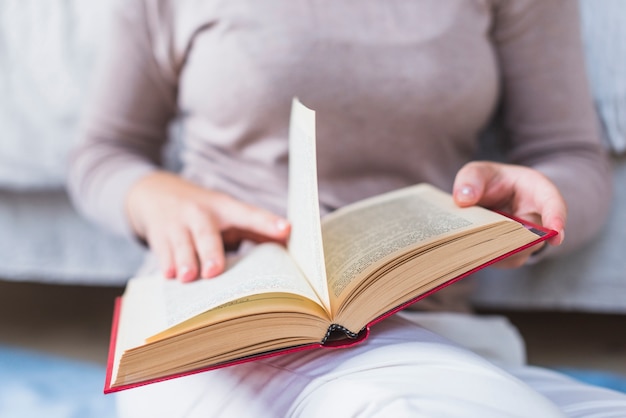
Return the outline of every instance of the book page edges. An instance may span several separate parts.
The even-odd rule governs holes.
[[[217,364],[184,372],[133,383],[113,386],[113,373],[115,361],[115,350],[122,306],[122,297],[117,297],[115,303],[115,307],[113,317],[110,343],[106,371],[104,394],[108,394],[177,378],[226,367],[245,363],[289,353],[302,351],[322,347],[322,343],[317,343],[302,345],[260,353],[256,355],[249,356]]]
[[[344,348],[356,345],[366,340],[369,336],[371,327],[377,323],[422,299],[452,284],[510,256],[551,238],[557,235],[557,232],[507,214],[501,214],[520,223],[538,235],[537,239],[516,249],[480,265],[416,297],[401,304],[372,320],[360,331],[355,339],[344,339],[297,346],[266,352],[259,354],[185,372],[130,384],[127,384],[111,387],[119,319],[122,306],[121,297],[116,298],[107,366],[104,393],[107,394],[168,380],[199,373],[286,354],[304,351],[319,348]]]
[[[107,362],[104,394],[108,394],[178,378],[227,367],[282,355],[319,348],[344,348],[359,343],[367,338],[369,332],[369,328],[365,331],[361,331],[356,339],[345,339],[323,343],[317,343],[301,345],[264,352],[258,354],[188,371],[134,383],[112,386],[114,364],[115,364],[115,350],[122,306],[122,297],[117,297],[115,303],[115,307],[113,316],[109,354]]]
[[[537,235],[537,239],[530,242],[498,257],[488,261],[425,292],[401,304],[379,316],[367,324],[365,328],[368,334],[370,327],[390,316],[427,297],[441,290],[446,287],[455,283],[487,267],[505,259],[513,255],[558,235],[558,232],[502,212],[498,213],[519,223]]]
[[[351,346],[364,340],[369,336],[371,327],[377,323],[419,301],[487,267],[505,259],[513,255],[558,235],[558,232],[533,223],[503,212],[496,212],[506,217],[521,224],[530,231],[537,235],[537,239],[482,264],[443,283],[411,299],[404,302],[379,316],[368,323],[363,329],[359,331],[357,339],[350,339],[330,341],[323,345],[323,347],[334,348],[339,348]]]
[[[109,347],[109,351],[107,361],[106,373],[105,382],[104,393],[106,394],[112,392],[111,385],[114,364],[118,330],[120,313],[121,309],[121,303],[122,299],[119,295],[115,300]]]

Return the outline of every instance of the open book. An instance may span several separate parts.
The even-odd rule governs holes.
[[[373,324],[429,294],[477,270],[557,234],[535,225],[529,225],[480,207],[458,208],[449,195],[425,183],[370,198],[345,207],[320,219],[315,150],[315,113],[294,99],[290,130],[290,166],[288,216],[292,224],[292,231],[287,249],[276,244],[260,244],[240,258],[229,260],[227,270],[217,278],[184,284],[157,276],[132,278],[116,306],[105,389],[108,393],[144,384],[279,354],[320,347],[348,346],[363,340]]]

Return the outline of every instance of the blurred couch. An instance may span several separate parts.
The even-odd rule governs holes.
[[[68,153],[76,141],[78,119],[87,96],[90,76],[102,41],[113,0],[90,2],[83,0],[3,0],[0,4],[0,279],[95,285],[122,285],[139,266],[145,251],[140,245],[109,234],[81,218],[73,209],[63,186]],[[512,272],[486,271],[479,277],[475,303],[485,308],[556,309],[598,312],[626,313],[626,155],[626,14],[620,10],[621,0],[581,0],[582,21],[592,86],[607,146],[612,152],[615,171],[615,202],[609,223],[601,236],[575,254]]]
[[[92,70],[105,32],[113,0],[88,1],[80,0],[3,0],[0,4],[0,279],[80,284],[121,285],[138,267],[144,251],[139,245],[104,232],[80,217],[73,209],[64,188],[66,164],[69,151],[75,143],[79,116],[86,97]]]

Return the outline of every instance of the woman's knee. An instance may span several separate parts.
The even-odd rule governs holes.
[[[381,347],[356,355],[337,367],[333,371],[313,380],[300,394],[292,404],[291,415],[299,417],[337,416],[380,417],[384,416],[439,417],[473,416],[490,417],[525,417],[529,416],[556,417],[562,416],[552,403],[520,381],[472,353],[454,346],[432,343],[407,343]]]

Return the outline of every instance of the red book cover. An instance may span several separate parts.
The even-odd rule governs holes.
[[[104,390],[105,394],[111,393],[194,374],[275,356],[318,348],[346,348],[364,341],[369,335],[371,327],[377,323],[416,302],[480,270],[539,243],[557,235],[557,232],[519,219],[509,215],[504,215],[516,220],[537,235],[537,239],[532,242],[485,263],[454,278],[394,308],[374,319],[353,338],[334,339],[312,344],[303,345],[266,352],[185,372],[166,376],[142,382],[111,387],[112,380],[113,366],[119,319],[122,307],[122,297],[116,298],[111,332],[111,336]],[[341,326],[334,324],[329,331],[327,336],[336,328],[341,330]]]

